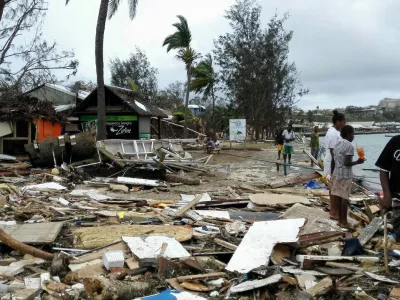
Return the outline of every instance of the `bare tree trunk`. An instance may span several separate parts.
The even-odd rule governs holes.
[[[6,233],[1,229],[0,230],[0,241],[1,241],[8,246],[23,253],[31,255],[35,257],[44,259],[45,260],[52,261],[54,257],[54,254],[52,253],[45,252],[41,250],[25,244],[20,242],[16,240]]]
[[[215,109],[215,102],[214,89],[212,86],[211,90],[212,96],[212,102],[213,100],[212,107],[212,124],[214,139],[216,139],[216,132],[215,115],[214,111]]]
[[[105,29],[108,10],[109,0],[101,0],[98,18],[96,31],[95,48],[96,68],[97,76],[97,100],[98,104],[97,119],[97,139],[102,140],[106,139],[105,104],[104,70],[103,50],[104,42],[104,35]]]
[[[5,0],[0,0],[0,22],[2,18],[5,5]]]
[[[184,120],[184,138],[187,138],[188,136],[188,129],[187,131],[188,125],[188,120],[187,116],[188,112],[188,107],[190,90],[191,78],[191,66],[188,66],[187,69],[187,86],[185,103]]]

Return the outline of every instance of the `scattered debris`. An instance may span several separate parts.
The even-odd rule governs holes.
[[[307,156],[303,163],[295,153],[296,166],[287,168],[288,176],[284,177],[275,171],[275,164],[261,160],[249,160],[247,151],[235,163],[236,154],[204,155],[201,151],[185,152],[184,143],[195,143],[195,140],[156,140],[140,141],[110,140],[95,142],[92,135],[84,134],[28,145],[32,163],[45,169],[35,169],[27,162],[28,158],[0,156],[0,175],[4,175],[0,184],[0,240],[4,245],[0,262],[0,295],[2,299],[105,299],[244,299],[329,299],[338,293],[344,299],[378,299],[381,287],[393,298],[400,294],[394,286],[400,283],[398,274],[400,246],[392,236],[393,226],[388,223],[386,235],[382,228],[383,221],[376,200],[365,191],[352,194],[348,221],[356,230],[351,233],[341,228],[329,216],[329,193],[320,180],[308,181],[320,177],[319,171],[302,169],[301,165],[310,164]],[[72,155],[70,166],[63,163],[66,153],[65,143],[71,143]],[[382,252],[387,253],[389,273],[385,274]],[[259,153],[260,157],[274,153],[276,149]],[[90,149],[82,149],[85,142]]]

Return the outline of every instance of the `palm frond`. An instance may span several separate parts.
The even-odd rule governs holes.
[[[210,95],[216,80],[216,75],[213,68],[212,56],[208,53],[203,60],[201,60],[199,64],[193,69],[191,74],[192,78],[190,89],[196,93],[202,93],[206,96]]]
[[[109,0],[108,13],[108,18],[111,19],[115,14],[118,9],[120,2],[120,0]]]
[[[180,21],[179,23],[174,23],[173,25],[177,30],[176,32],[170,35],[164,40],[163,45],[164,46],[168,45],[167,50],[168,53],[171,49],[188,48],[190,45],[192,38],[190,29],[186,19],[182,16],[179,15],[178,17]]]
[[[140,0],[128,0],[129,9],[129,13],[130,19],[134,19],[136,15],[138,2]]]
[[[111,19],[115,14],[119,7],[121,0],[109,0],[109,5],[108,10],[109,10],[108,14],[108,18]],[[128,0],[129,11],[129,15],[130,19],[134,19],[136,15],[137,8],[138,2],[140,0]],[[66,0],[69,1],[71,0]]]
[[[183,61],[185,64],[188,71],[191,66],[192,66],[195,60],[201,57],[201,54],[196,52],[193,48],[189,47],[190,48],[183,48],[179,50],[176,56],[177,59]]]

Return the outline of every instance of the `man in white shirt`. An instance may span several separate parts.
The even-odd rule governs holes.
[[[332,176],[334,169],[335,165],[334,156],[334,149],[337,145],[340,140],[342,139],[340,135],[340,131],[346,124],[345,118],[344,114],[340,113],[336,110],[334,110],[332,120],[333,125],[328,131],[325,137],[325,147],[326,151],[324,161],[324,172],[328,179]],[[329,191],[330,197],[330,218],[334,220],[339,220],[339,214],[338,207],[340,206],[340,202],[337,198],[331,195],[331,190]]]
[[[334,166],[333,151],[339,141],[342,139],[340,135],[340,131],[346,124],[345,118],[344,114],[340,113],[336,110],[334,110],[332,120],[333,125],[327,132],[325,138],[325,147],[326,151],[324,161],[324,172],[327,176],[331,176],[334,170]]]
[[[282,134],[284,141],[283,154],[284,164],[286,164],[286,160],[288,156],[288,163],[291,164],[291,157],[293,153],[294,155],[293,143],[292,143],[295,139],[295,133],[294,133],[291,125],[289,123],[288,129],[284,130]]]

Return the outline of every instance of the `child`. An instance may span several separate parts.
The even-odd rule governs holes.
[[[282,150],[283,150],[284,139],[282,135],[283,131],[284,130],[279,130],[277,133],[276,138],[275,136],[275,140],[278,150],[278,160],[280,160]]]
[[[313,157],[317,160],[318,160],[319,148],[319,135],[318,130],[319,130],[318,126],[315,126],[314,129],[314,133],[311,134],[311,140],[310,144],[311,148],[311,153]],[[314,163],[312,159],[311,162],[311,167],[313,167]]]
[[[354,131],[353,127],[347,125],[342,128],[341,133],[342,140],[338,142],[334,150],[335,168],[333,174],[331,194],[335,205],[334,209],[338,212],[338,226],[346,228],[350,228],[350,227],[347,221],[347,213],[349,202],[349,198],[351,190],[353,174],[352,173],[352,168],[354,165],[363,164],[365,160],[363,159],[359,159],[355,161],[351,161],[354,155],[354,147],[351,142],[354,140]]]

